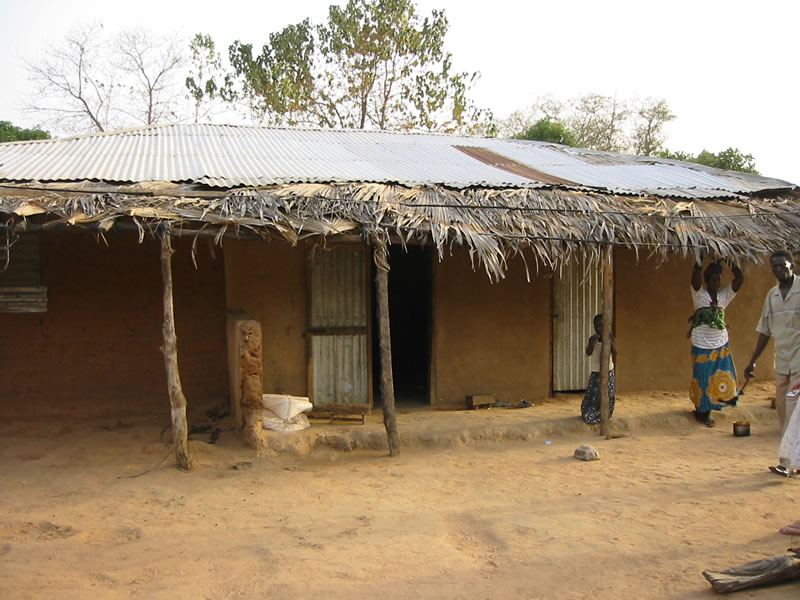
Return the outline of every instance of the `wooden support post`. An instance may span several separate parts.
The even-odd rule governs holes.
[[[393,382],[391,346],[388,289],[388,258],[385,243],[375,246],[377,301],[379,328],[379,338],[381,369],[381,394],[383,402],[383,414],[389,449],[389,456],[397,456],[399,452],[399,438],[397,428]]]
[[[610,336],[613,318],[613,245],[609,243],[604,248],[601,256],[602,270],[602,313],[603,317],[602,340],[600,363],[601,424],[600,433],[603,437],[608,435],[609,423],[609,373],[608,366],[611,353],[611,340]]]
[[[163,326],[163,342],[162,351],[164,355],[169,395],[171,407],[171,418],[176,460],[178,468],[185,471],[190,471],[193,467],[191,454],[188,442],[188,428],[186,412],[186,400],[183,392],[179,373],[177,351],[177,340],[174,317],[172,272],[171,265],[172,248],[169,230],[162,232],[161,241],[161,258],[163,293],[163,307],[164,311]]]

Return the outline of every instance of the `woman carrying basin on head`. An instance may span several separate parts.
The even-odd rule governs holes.
[[[737,382],[733,360],[728,344],[729,338],[725,318],[725,309],[740,289],[744,279],[743,274],[738,265],[732,263],[731,268],[734,277],[731,283],[725,287],[721,286],[723,268],[720,261],[711,262],[703,273],[702,262],[694,264],[691,280],[692,295],[695,311],[690,318],[690,336],[692,344],[692,376],[690,386],[690,398],[695,406],[694,417],[709,427],[716,425],[710,411],[720,410],[726,405],[735,404],[738,394]]]

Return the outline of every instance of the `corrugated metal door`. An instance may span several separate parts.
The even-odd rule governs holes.
[[[366,247],[335,247],[327,250],[318,249],[312,254],[310,283],[311,293],[310,319],[311,399],[316,410],[342,412],[356,404],[362,409],[370,407],[368,330],[369,316]]]
[[[577,254],[567,263],[563,264],[559,272],[555,273],[553,307],[553,391],[564,391],[585,389],[590,371],[589,357],[585,355],[586,341],[594,333],[592,321],[594,316],[601,312],[602,301],[601,292],[600,270],[597,260],[583,254]]]

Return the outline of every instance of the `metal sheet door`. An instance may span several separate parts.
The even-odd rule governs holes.
[[[569,262],[562,265],[560,271],[555,273],[553,300],[553,391],[564,391],[585,389],[590,371],[589,357],[584,354],[588,337],[594,333],[592,321],[594,315],[600,313],[602,305],[600,271],[597,260],[590,255],[576,253]]]
[[[309,333],[310,341],[310,391],[315,410],[338,412],[365,412],[372,405],[369,390],[369,292],[367,273],[367,248],[347,246],[315,251],[311,256]]]

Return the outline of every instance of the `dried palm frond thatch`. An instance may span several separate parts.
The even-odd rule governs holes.
[[[794,192],[781,192],[770,198],[676,199],[652,196],[635,196],[562,189],[488,188],[451,189],[443,186],[410,187],[372,183],[307,183],[218,191],[171,184],[121,187],[87,182],[70,185],[17,184],[0,186],[0,213],[6,215],[6,227],[14,229],[76,227],[105,231],[122,223],[134,224],[142,238],[147,230],[165,225],[178,232],[227,236],[271,238],[277,235],[292,243],[309,236],[328,238],[344,234],[408,242],[421,241],[435,247],[441,259],[451,246],[467,246],[475,264],[481,264],[491,278],[503,278],[509,256],[531,252],[537,264],[555,267],[577,250],[588,251],[597,259],[604,244],[623,246],[663,258],[672,253],[698,255],[702,251],[721,257],[758,261],[766,253],[778,247],[794,248],[800,236],[800,204]]]

